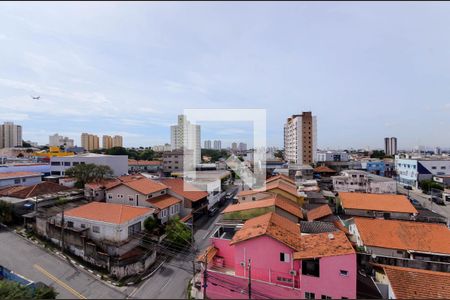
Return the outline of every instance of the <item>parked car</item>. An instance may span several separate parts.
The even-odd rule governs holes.
[[[407,190],[412,190],[412,187],[410,185],[406,185],[403,187]]]
[[[209,216],[212,217],[219,211],[219,208],[218,207],[214,207],[210,209],[208,213]]]
[[[439,205],[445,205],[445,204],[444,200],[440,197],[433,196],[432,199],[432,201]]]
[[[415,199],[410,199],[411,204],[417,207],[422,207],[421,203],[417,200]]]

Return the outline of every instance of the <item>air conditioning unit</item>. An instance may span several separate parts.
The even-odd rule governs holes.
[[[241,267],[245,267],[246,263],[245,265],[245,261],[241,261],[240,263]]]
[[[295,270],[290,270],[289,273],[290,275],[295,276],[297,275],[297,271]]]

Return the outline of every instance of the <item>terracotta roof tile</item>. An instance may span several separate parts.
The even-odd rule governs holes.
[[[146,201],[148,202],[153,206],[159,209],[164,209],[181,202],[181,200],[174,197],[166,194],[167,195],[162,195],[155,198],[149,199]]]
[[[122,224],[135,219],[141,216],[153,213],[155,209],[143,207],[131,206],[120,204],[97,202],[92,202],[87,204],[65,211],[65,216],[75,217],[80,218],[91,220],[99,221],[107,223],[118,224]]]
[[[129,167],[130,165],[147,166],[157,166],[161,165],[161,161],[155,161],[143,160],[139,160],[129,159],[128,162]]]
[[[121,182],[117,179],[106,179],[98,182],[96,182],[86,183],[85,186],[94,190],[97,190],[103,188],[107,189],[114,186],[115,186]]]
[[[16,178],[21,177],[28,177],[39,176],[43,175],[41,173],[33,172],[7,172],[3,173],[0,173],[0,179]]]
[[[310,221],[318,219],[332,214],[332,212],[328,204],[325,204],[310,210],[307,213],[307,219]]]
[[[66,187],[49,181],[45,181],[31,186],[18,186],[0,190],[0,195],[5,196],[13,197],[23,199],[40,196],[42,195],[49,194],[70,190],[71,188]]]
[[[160,182],[161,182],[167,186],[175,193],[189,200],[194,202],[202,199],[208,196],[208,193],[205,191],[203,191],[188,183],[186,183],[189,189],[187,190],[184,189],[184,180],[181,178],[175,178],[171,179],[161,179]]]
[[[450,274],[448,273],[424,270],[401,267],[382,265],[377,265],[382,267],[388,279],[394,293],[396,299],[450,299]]]
[[[157,181],[141,176],[123,176],[118,178],[119,181],[114,183],[110,184],[107,189],[111,189],[116,187],[120,185],[124,185],[142,194],[146,195],[167,189],[167,186]]]
[[[341,204],[344,209],[351,209],[366,210],[388,212],[396,212],[416,214],[417,211],[407,198],[407,197],[403,195],[387,194],[377,194],[359,193],[339,192],[339,197],[341,201]]]
[[[328,256],[334,256],[343,255],[354,254],[355,252],[351,244],[344,233],[340,231],[338,231],[331,233],[325,233],[306,235],[301,235],[301,240],[300,247],[296,249],[298,251],[293,254],[294,259],[307,259],[323,257]]]
[[[300,218],[303,218],[303,214],[299,206],[292,203],[292,201],[278,195],[276,195],[269,198],[260,200],[230,205],[222,212],[224,214],[234,212],[260,208],[276,206]]]
[[[204,262],[205,260],[205,255],[208,263],[210,263],[219,250],[212,245],[211,245],[206,248],[206,249],[202,251],[202,253],[197,256],[196,260],[200,262]]]
[[[280,179],[288,182],[295,185],[295,181],[289,177],[283,174],[279,174],[279,175],[274,176],[267,179],[266,182],[267,183],[271,182],[275,180],[280,180]]]
[[[409,250],[424,252],[428,252],[444,254],[450,254],[450,230],[443,224],[424,223],[418,222],[363,218],[354,218],[354,222],[356,226],[364,245],[371,246],[394,249]]]
[[[314,174],[315,173],[336,173],[336,171],[326,166],[319,166],[313,169]]]

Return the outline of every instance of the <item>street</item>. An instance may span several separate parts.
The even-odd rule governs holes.
[[[121,299],[126,298],[126,293],[119,291],[126,289],[111,287],[92,276],[87,274],[58,257],[49,253],[37,246],[14,233],[0,227],[0,264],[17,273],[35,282],[40,281],[55,288],[58,293],[57,298],[68,299],[79,298],[77,299],[108,298]]]
[[[434,212],[446,217],[448,221],[450,218],[450,203],[447,202],[447,205],[439,205],[435,203],[430,200],[430,196],[423,193],[419,190],[415,189],[409,191],[409,196],[414,199],[420,202],[423,207],[428,209]],[[398,184],[397,185],[397,191],[402,194],[407,195],[408,195],[408,190],[403,187],[402,185]]]

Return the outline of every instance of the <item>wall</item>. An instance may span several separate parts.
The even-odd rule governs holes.
[[[73,166],[73,162],[83,162],[87,164],[91,163],[98,165],[106,165],[110,166],[113,171],[114,176],[119,176],[124,175],[128,173],[128,155],[114,155],[116,156],[108,155],[99,155],[89,154],[87,155],[79,155],[63,157],[52,157],[50,161],[50,168],[51,172],[61,172],[60,175],[64,175],[64,171],[69,168]],[[52,162],[60,162],[62,165],[51,165]],[[67,166],[63,163],[67,162],[69,164]]]
[[[235,247],[234,245],[230,245],[230,240],[217,238],[211,238],[211,242],[214,246],[214,247],[218,249],[216,256],[220,256],[224,258],[224,266],[228,268],[234,268],[235,264]]]
[[[118,186],[107,190],[106,193],[106,203],[116,203],[121,204],[138,206],[151,207],[149,203],[145,200],[150,199],[167,193],[167,190],[160,191],[146,195],[140,193],[135,190],[130,188],[123,184]],[[131,202],[128,197],[132,197],[133,199]],[[119,194],[120,195],[124,196],[119,198]]]
[[[112,265],[110,269],[110,274],[115,277],[119,279],[128,276],[142,273],[143,272],[150,267],[150,265],[154,263],[156,259],[156,252],[154,251],[151,255],[144,259],[136,262],[122,265],[116,264],[118,265]]]
[[[377,217],[384,218],[384,212],[377,212],[364,210],[350,209],[344,209],[345,213],[345,214],[353,216],[373,217]],[[391,213],[393,212],[389,213],[389,217],[392,219],[409,220],[411,220],[411,214],[407,213]]]
[[[12,178],[4,179],[0,179],[0,187],[4,187],[8,186],[19,185],[28,186],[37,184],[42,182],[41,177],[41,175],[37,175],[37,176],[24,177]],[[16,178],[19,182],[17,183],[15,182]]]
[[[262,193],[257,193],[249,195],[243,196],[237,196],[238,198],[238,202],[240,203],[244,203],[261,200],[261,199],[266,198],[270,196],[273,196],[273,194],[261,192]]]

